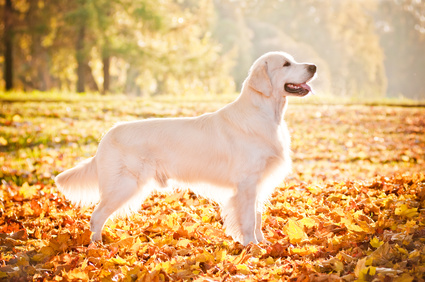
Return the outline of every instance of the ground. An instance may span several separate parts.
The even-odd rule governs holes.
[[[263,216],[265,237],[270,242],[244,247],[224,235],[219,207],[214,203],[185,190],[172,195],[155,194],[142,204],[140,212],[130,217],[109,221],[103,233],[103,243],[90,244],[89,222],[92,208],[73,207],[54,186],[53,177],[58,173],[93,155],[102,134],[116,122],[155,117],[193,116],[217,109],[232,99],[227,97],[131,99],[119,96],[106,97],[92,96],[52,96],[13,94],[2,94],[0,109],[0,281],[82,281],[90,279],[96,281],[276,281],[280,280],[303,281],[423,281],[425,272],[425,108],[406,106],[311,104],[292,100],[285,118],[291,131],[294,170],[277,188]]]

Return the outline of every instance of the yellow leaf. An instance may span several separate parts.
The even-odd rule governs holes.
[[[336,257],[333,257],[327,260],[322,262],[322,265],[330,267],[335,271],[339,273],[340,272],[344,269],[344,265],[341,261],[341,260]]]
[[[409,209],[406,204],[402,204],[402,205],[398,207],[395,209],[395,213],[396,215],[405,216],[409,218],[411,218],[417,215],[418,215],[417,208],[413,208]]]
[[[301,248],[292,248],[291,251],[290,249],[291,253],[296,254],[302,255],[302,256],[316,253],[318,251],[316,247],[312,246],[304,246]]]
[[[370,241],[370,245],[375,248],[377,248],[383,244],[385,243],[382,241],[378,241],[380,240],[376,237],[375,237]]]
[[[406,249],[396,246],[396,248],[401,254],[408,255],[409,253]]]
[[[413,260],[414,259],[419,258],[421,256],[421,252],[419,250],[416,250],[412,251],[409,255],[409,259]]]
[[[133,252],[137,252],[140,248],[141,250],[142,244],[142,240],[143,242],[147,240],[146,237],[142,237],[142,239],[139,237],[137,237],[134,241],[134,242],[130,249]]]
[[[126,265],[127,263],[127,261],[122,258],[118,256],[114,258],[111,258],[109,261],[115,264],[122,265]]]
[[[371,266],[373,262],[373,257],[369,257],[371,258],[367,257],[365,264],[367,266]]]
[[[321,188],[321,187],[314,185],[310,185],[306,188],[313,194],[317,194],[320,193],[322,189]]]
[[[252,274],[251,273],[251,272],[248,266],[247,266],[243,264],[240,264],[236,265],[236,268],[239,274],[240,273],[246,275]]]
[[[176,272],[177,272],[177,270],[172,264],[170,261],[166,261],[161,263],[160,263],[155,266],[155,268],[157,271],[161,271],[161,270],[169,274]]]
[[[222,262],[226,256],[227,255],[227,251],[225,250],[220,250],[216,252],[215,253],[215,260],[218,262]]]
[[[7,273],[5,272],[0,271],[0,279],[8,277]]]
[[[284,228],[285,233],[287,234],[289,239],[291,243],[298,243],[305,239],[309,238],[308,237],[299,223],[291,219],[288,219],[288,221],[285,227]]]
[[[313,200],[310,198],[308,198],[307,201],[307,205],[311,206],[313,204]]]
[[[77,268],[76,268],[74,269],[73,269],[67,273],[63,273],[63,276],[67,278],[67,280],[72,281],[72,280],[87,281],[89,280],[88,274],[86,272],[82,271]]]
[[[269,256],[265,261],[267,265],[270,265],[275,263],[274,259],[273,258]]]
[[[342,223],[346,226],[348,230],[355,232],[365,232],[365,230],[358,225],[354,223],[350,220],[345,218],[341,218],[341,223]]]
[[[374,275],[376,274],[376,267],[370,266],[368,268],[368,274],[373,276]]]
[[[311,218],[304,218],[298,221],[302,226],[309,227],[307,228],[313,227],[317,225],[315,220]]]
[[[25,182],[21,187],[19,191],[19,194],[25,198],[25,199],[29,199],[36,195],[38,192],[38,188],[35,186],[31,186],[27,183],[29,182]]]
[[[212,254],[205,250],[204,251],[204,252],[200,254],[196,255],[195,260],[200,263],[203,262],[212,262],[216,259],[215,258]]]
[[[340,260],[336,260],[334,263],[332,268],[337,272],[340,272],[344,270],[344,265]]]
[[[356,276],[357,278],[358,276],[358,281],[366,281],[367,277],[371,275],[373,275],[372,276],[376,274],[376,267],[370,266],[365,266],[369,264],[370,260],[369,258],[367,261],[367,258],[364,258],[358,261],[354,271]]]
[[[207,223],[211,221],[211,217],[209,216],[202,216],[202,222]]]
[[[164,222],[169,228],[173,230],[177,230],[180,226],[177,221],[175,214],[173,214],[171,215],[164,220]]]
[[[357,262],[354,272],[356,276],[356,277],[360,277],[360,276],[362,272],[366,267],[366,262],[367,258],[365,258],[367,257],[363,258],[357,261]]]
[[[7,146],[8,144],[8,142],[4,137],[0,136],[0,145],[3,146]]]

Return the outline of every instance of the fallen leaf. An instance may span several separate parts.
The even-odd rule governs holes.
[[[306,239],[308,238],[307,234],[303,231],[302,225],[295,221],[290,218],[289,218],[287,223],[284,228],[284,232],[287,234],[289,239],[292,244],[301,242],[301,241]]]
[[[418,213],[417,208],[411,208],[409,209],[407,205],[403,204],[401,205],[395,209],[395,213],[396,215],[405,216],[409,218],[411,218],[418,215]]]

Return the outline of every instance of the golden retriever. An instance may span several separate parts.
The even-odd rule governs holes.
[[[91,218],[92,241],[102,240],[101,232],[106,221],[112,215],[122,212],[135,211],[140,208],[142,202],[153,190],[168,187],[188,187],[196,193],[218,202],[221,206],[226,234],[244,245],[264,241],[261,225],[261,215],[265,203],[275,188],[291,170],[290,146],[290,137],[283,117],[287,104],[287,96],[306,96],[312,89],[306,83],[312,80],[316,72],[316,65],[295,62],[291,56],[282,52],[271,52],[265,54],[255,61],[237,99],[214,113],[209,113],[193,118],[168,118],[119,123],[106,133],[100,143],[95,156],[60,174],[55,179],[57,186],[69,200],[78,204],[85,205],[98,203]]]

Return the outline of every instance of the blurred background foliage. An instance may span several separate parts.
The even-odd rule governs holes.
[[[264,52],[283,49],[293,55],[297,61],[310,61],[318,64],[320,76],[315,82],[316,91],[338,96],[363,98],[402,97],[425,100],[425,0],[164,0],[55,0],[0,0],[0,34],[2,41],[0,48],[1,81],[0,90],[45,91],[53,90],[77,92],[123,93],[136,96],[149,96],[163,94],[181,95],[198,93],[203,95],[227,93],[239,90],[251,63]]]

